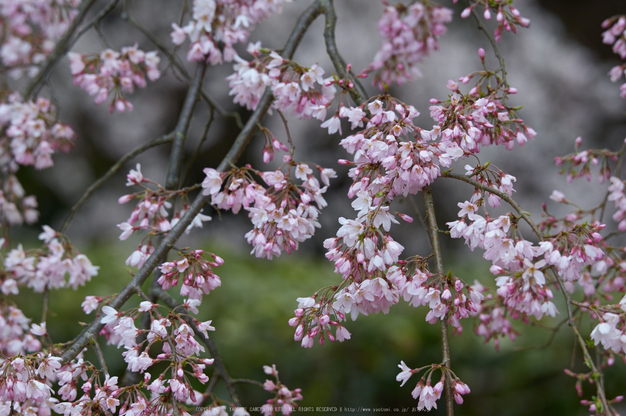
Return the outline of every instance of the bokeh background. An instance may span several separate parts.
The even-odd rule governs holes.
[[[286,386],[303,388],[302,406],[346,407],[387,409],[382,414],[415,409],[418,403],[409,396],[418,377],[401,388],[395,379],[401,359],[413,368],[441,361],[439,327],[424,323],[426,311],[399,304],[387,316],[363,316],[347,325],[353,339],[303,350],[293,339],[293,329],[286,325],[300,296],[308,296],[323,286],[338,283],[332,264],[323,258],[322,240],[335,235],[338,216],[354,216],[346,191],[349,183],[336,159],[347,156],[337,145],[340,135],[328,136],[316,122],[289,122],[296,146],[295,157],[340,171],[328,194],[329,207],[321,215],[322,228],[294,254],[271,261],[251,257],[243,235],[251,228],[246,215],[212,214],[215,220],[185,238],[178,246],[200,247],[222,256],[226,263],[217,270],[224,284],[202,302],[201,319],[212,319],[216,330],[212,335],[232,376],[263,380],[262,364],[276,364]],[[499,46],[506,59],[509,83],[520,91],[514,102],[524,106],[520,114],[538,133],[536,140],[511,152],[499,148],[489,149],[479,156],[518,178],[516,198],[536,217],[553,189],[564,190],[568,198],[585,203],[606,193],[606,185],[583,181],[568,187],[552,158],[574,151],[574,138],[583,136],[583,147],[619,148],[626,136],[625,103],[619,96],[619,84],[610,83],[606,72],[620,59],[601,40],[601,21],[613,15],[626,12],[624,1],[544,0],[520,0],[515,3],[522,15],[531,19],[531,28],[514,35],[505,33]],[[19,175],[28,192],[38,196],[42,223],[58,228],[85,189],[117,160],[138,145],[173,130],[188,85],[175,77],[162,55],[163,78],[130,97],[136,109],[130,113],[110,115],[105,105],[99,107],[72,82],[67,61],[62,61],[53,74],[47,93],[56,100],[62,121],[72,125],[79,136],[73,152],[57,156],[54,168],[41,172],[21,168]],[[514,342],[503,342],[498,351],[475,336],[469,320],[462,335],[451,337],[453,371],[473,389],[463,405],[456,408],[458,415],[583,415],[589,413],[578,403],[573,379],[563,373],[564,367],[581,371],[579,354],[565,324],[553,338],[551,329],[563,322],[564,312],[555,319],[543,319],[540,325],[516,325],[522,336]],[[118,197],[129,191],[124,186],[126,172],[140,162],[145,176],[163,182],[169,148],[165,146],[144,153],[106,183],[79,212],[68,232],[73,242],[100,267],[100,275],[80,291],[51,293],[50,308],[56,315],[47,323],[54,340],[66,340],[81,330],[75,321],[90,321],[79,306],[85,295],[104,296],[120,290],[133,273],[123,262],[139,243],[137,239],[119,242],[117,224],[125,221],[133,207],[117,204]],[[480,68],[477,48],[491,49],[472,21],[459,18],[463,6],[442,2],[456,12],[447,34],[440,38],[440,50],[422,63],[423,78],[390,92],[418,108],[422,114],[416,121],[424,128],[431,128],[427,100],[447,97],[446,82]],[[337,0],[337,43],[344,57],[358,71],[368,65],[380,44],[376,25],[384,6],[377,0]],[[117,49],[136,43],[146,51],[156,47],[121,15],[121,6],[102,22],[100,35],[91,30],[74,47],[75,52],[96,52],[107,46]],[[127,12],[169,48],[170,23],[179,19],[182,4],[163,0],[139,0],[127,3]],[[189,170],[188,183],[202,181],[202,167],[217,166],[239,130],[230,118],[217,117],[196,160]],[[298,15],[310,2],[301,0],[286,5],[282,14],[262,23],[250,38],[270,48],[281,48]],[[456,242],[445,242],[446,267],[466,281],[489,281],[488,263]],[[313,24],[294,58],[304,66],[319,62],[329,75],[333,69],[324,51],[322,18]],[[434,185],[440,225],[455,218],[458,202],[467,199],[473,190],[450,182]],[[225,78],[232,72],[231,64],[208,69],[204,90],[227,110],[239,112],[244,120],[249,113],[231,103]],[[405,254],[429,254],[425,231],[417,225],[394,230],[406,249]],[[607,370],[608,397],[626,393],[626,370],[621,362]],[[205,104],[199,104],[191,126],[188,154],[194,151],[209,113]],[[264,391],[249,385],[239,388],[246,406],[259,406],[268,398]],[[239,162],[259,166],[263,140],[259,135]],[[40,315],[40,300],[25,291],[21,295],[31,317]],[[112,372],[125,366],[115,348],[108,348]],[[15,230],[15,236],[35,242],[38,228]],[[284,137],[284,129],[276,116],[265,121],[278,137]],[[593,389],[585,388],[585,399],[593,395]],[[590,331],[589,323],[582,322],[582,330]],[[369,93],[378,92],[367,83]],[[177,52],[184,59],[184,47]]]

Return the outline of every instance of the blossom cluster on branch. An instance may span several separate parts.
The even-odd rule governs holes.
[[[19,79],[25,69],[33,78],[22,95],[4,79],[0,94],[0,414],[63,415],[119,414],[124,416],[177,415],[248,415],[235,386],[243,382],[256,385],[272,395],[259,409],[265,416],[294,413],[303,397],[301,388],[289,389],[280,379],[275,365],[263,367],[265,383],[231,377],[209,332],[216,330],[212,320],[199,319],[204,296],[220,296],[224,261],[219,254],[176,244],[180,237],[212,220],[202,209],[247,213],[252,227],[244,236],[256,257],[270,259],[295,251],[320,228],[319,215],[328,204],[325,196],[337,171],[301,159],[284,115],[321,121],[320,128],[333,135],[349,124],[351,132],[337,142],[349,156],[336,162],[349,168],[347,195],[354,210],[352,218],[339,217],[339,230],[322,244],[339,277],[338,283],[297,299],[298,305],[288,323],[301,347],[354,339],[345,318],[388,312],[402,299],[413,307],[426,309],[425,322],[441,325],[442,361],[411,368],[402,360],[396,380],[403,386],[414,375],[421,375],[411,393],[418,411],[436,409],[443,398],[449,416],[472,390],[452,369],[449,330],[461,336],[466,321],[485,342],[518,338],[518,321],[526,324],[563,314],[588,368],[578,373],[567,369],[582,397],[582,383],[593,384],[596,394],[580,402],[598,415],[617,414],[613,407],[623,396],[607,397],[603,369],[626,357],[626,252],[618,237],[626,230],[626,184],[619,171],[625,150],[581,149],[582,138],[575,139],[575,153],[554,158],[569,182],[581,177],[607,182],[606,197],[595,207],[581,208],[555,189],[549,199],[572,210],[564,215],[552,215],[546,203],[538,225],[514,200],[516,177],[479,158],[484,148],[495,144],[512,151],[538,135],[520,116],[521,108],[510,103],[517,90],[508,84],[504,59],[496,45],[504,34],[530,25],[509,0],[472,0],[459,14],[463,19],[472,15],[492,45],[499,67],[490,69],[484,48],[477,51],[482,68],[448,82],[449,97],[430,100],[430,127],[419,127],[417,108],[390,95],[389,86],[406,84],[419,74],[418,64],[436,50],[455,11],[426,0],[385,5],[378,27],[383,43],[366,69],[356,76],[337,52],[333,39],[335,15],[331,0],[313,0],[300,17],[283,49],[264,49],[259,41],[248,43],[249,61],[238,56],[237,45],[248,41],[255,26],[281,9],[286,0],[192,0],[168,35],[177,47],[189,40],[186,59],[198,66],[175,129],[154,144],[171,143],[166,185],[145,177],[139,164],[125,176],[131,191],[117,199],[120,204],[134,203],[128,218],[118,223],[120,240],[139,239],[137,247],[126,259],[132,279],[116,294],[85,296],[81,310],[94,317],[72,341],[52,339],[48,328],[54,321],[47,299],[59,290],[81,287],[108,268],[96,266],[65,235],[74,213],[101,185],[102,180],[87,190],[59,232],[44,224],[41,248],[25,249],[26,243],[12,240],[11,230],[22,223],[35,224],[38,218],[36,198],[27,195],[17,176],[19,167],[49,168],[56,150],[68,151],[76,139],[72,128],[59,121],[44,88],[51,70],[74,41],[118,7],[117,0],[87,21],[93,1],[28,1],[0,4],[0,57],[9,75]],[[189,125],[192,117],[205,114],[195,101],[206,100],[213,118],[216,106],[202,89],[206,66],[234,62],[233,73],[226,78],[232,102],[253,111],[221,164],[203,169],[202,183],[184,185],[181,166],[194,161],[185,154],[185,141],[198,139]],[[145,52],[136,45],[85,54],[69,51],[69,77],[99,103],[110,100],[110,112],[133,109],[125,95],[162,77],[160,51]],[[462,238],[470,251],[481,251],[492,275],[472,282],[445,269],[440,237]],[[430,239],[430,253],[406,253],[393,226],[415,222],[399,205],[419,193],[424,197],[424,238]],[[334,73],[316,63],[305,67],[293,59],[294,51],[314,18],[325,15],[324,36]],[[431,185],[442,179],[458,179],[472,191],[468,199],[445,198],[458,206],[457,219],[440,230]],[[256,131],[261,131],[263,163],[270,163],[281,152],[282,166],[263,170],[236,162]],[[626,58],[626,18],[618,16],[605,20],[603,38],[621,58]],[[20,291],[43,297],[41,321],[26,316],[15,300]],[[110,372],[100,343],[118,347],[123,362],[121,375]],[[277,112],[287,131],[285,140],[262,125],[264,115]],[[187,75],[164,44],[147,36],[170,60],[171,73]],[[370,77],[384,92],[367,99],[358,79]],[[613,82],[622,77],[626,67],[620,64],[609,73]],[[495,32],[488,31],[482,22],[495,16]],[[229,398],[215,392],[216,383],[223,382]],[[103,181],[122,167],[122,161],[110,168]],[[591,322],[590,332],[580,329],[582,320]],[[122,18],[131,21],[124,1]],[[464,174],[452,172],[464,162]],[[611,210],[613,222],[603,219]]]
[[[0,39],[0,57],[4,66],[10,70],[10,75],[17,79],[25,73],[29,76],[33,76],[39,72],[38,65],[42,63],[53,50],[57,42],[69,27],[73,20],[77,15],[81,0],[24,0],[17,2],[4,2],[0,8],[0,23],[3,29]]]
[[[135,46],[122,48],[120,53],[107,48],[98,54],[81,54],[74,52],[69,52],[70,70],[74,78],[74,84],[78,85],[90,95],[95,95],[94,103],[99,104],[107,100],[108,96],[113,96],[110,103],[109,110],[112,114],[115,110],[119,112],[130,111],[134,108],[122,93],[133,93],[135,85],[143,89],[147,86],[146,77],[151,81],[157,80],[161,76],[158,67],[160,59],[156,51],[144,52]]]

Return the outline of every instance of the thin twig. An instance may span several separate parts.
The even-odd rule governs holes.
[[[422,191],[424,199],[429,227],[430,239],[434,254],[437,273],[442,277],[445,276],[439,236],[439,231],[436,218],[433,198],[430,186],[426,186]],[[448,313],[441,319],[442,352],[443,360],[443,365],[450,371],[451,367],[449,337],[447,325]],[[445,389],[446,411],[447,416],[454,416],[454,398],[452,388],[452,381],[449,372],[445,373]]]
[[[192,167],[200,153],[200,151],[208,136],[208,132],[213,123],[214,119],[215,108],[211,106],[209,108],[209,118],[206,123],[202,134],[194,152],[191,155],[189,160],[187,164],[187,168],[182,178],[183,182],[181,183],[186,183],[188,179]]]
[[[477,24],[479,29],[484,33],[490,42],[492,46],[494,53],[499,60],[500,70],[504,87],[507,88],[509,87],[506,77],[506,71],[505,62],[504,58],[500,52],[496,41],[494,37],[484,24],[474,9],[472,9],[472,14]]]
[[[89,30],[99,24],[106,15],[115,9],[120,0],[112,0],[108,5],[101,9],[99,13],[77,33],[74,40],[67,45],[69,45],[68,49],[71,48],[77,39],[78,39]]]
[[[355,87],[349,90],[354,101],[359,105],[363,103],[368,95],[363,87],[357,78],[346,70],[346,65],[337,48],[335,39],[336,15],[332,0],[322,0],[321,5],[325,18],[324,36],[327,52],[339,76],[344,79],[350,77],[353,81]]]
[[[113,175],[124,166],[125,163],[140,154],[153,147],[172,141],[172,133],[162,136],[140,145],[122,157],[112,166],[108,170],[104,175],[93,183],[85,192],[78,202],[73,206],[60,231],[63,235],[66,233],[76,213],[89,199],[97,189],[101,186]]]
[[[42,310],[42,317],[40,322],[45,324],[47,317],[48,310],[49,294],[49,288],[50,287],[46,286],[43,293],[42,300],[43,307]]]
[[[206,346],[214,360],[213,365],[216,370],[224,381],[229,394],[234,404],[239,408],[241,404],[231,378],[221,358],[213,341],[202,332],[198,328],[192,317],[188,315],[183,315],[182,317],[193,330],[195,334]],[[169,307],[173,310],[182,306],[167,292],[163,290],[157,290],[154,292],[158,293],[158,298]]]
[[[201,88],[207,65],[205,62],[199,62],[197,66],[193,81],[188,90],[180,116],[178,123],[173,133],[173,141],[165,184],[166,189],[170,190],[177,189],[179,185],[183,159],[184,157],[184,147],[186,134]]]
[[[91,344],[93,347],[102,371],[106,374],[109,374],[106,363],[106,360],[102,351],[96,339],[92,337],[91,342]]]

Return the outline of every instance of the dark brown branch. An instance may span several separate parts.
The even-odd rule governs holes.
[[[179,185],[182,166],[184,155],[184,149],[186,134],[199,94],[206,69],[206,62],[200,62],[197,66],[193,81],[188,90],[187,94],[179,119],[178,123],[173,133],[173,141],[165,184],[166,189],[170,190],[177,189]]]
[[[95,339],[91,338],[91,344],[93,347],[102,371],[106,374],[109,374],[108,369],[106,364],[106,360],[102,351],[98,343]]]
[[[321,5],[325,18],[324,36],[327,52],[339,76],[344,79],[350,76],[354,84],[354,88],[350,89],[350,93],[354,101],[359,105],[363,103],[368,95],[359,81],[354,76],[354,75],[346,70],[346,65],[338,50],[335,40],[336,15],[332,0],[322,0]]]
[[[75,38],[72,42],[68,44],[68,50],[74,43],[78,39],[85,33],[93,27],[96,27],[108,13],[115,9],[120,0],[112,0],[108,5],[101,9],[99,13],[88,23],[78,32]]]

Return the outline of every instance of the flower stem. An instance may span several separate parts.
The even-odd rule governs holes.
[[[423,189],[423,194],[425,203],[430,235],[431,243],[435,259],[437,273],[441,276],[445,276],[443,265],[443,261],[441,252],[441,248],[438,235],[439,231],[436,220],[434,203],[431,188],[428,186]],[[450,351],[447,322],[448,314],[446,314],[441,321],[442,351],[443,365],[449,370],[451,369]],[[454,416],[454,411],[453,404],[454,404],[451,380],[448,371],[445,372],[445,390],[446,412],[446,416]]]

